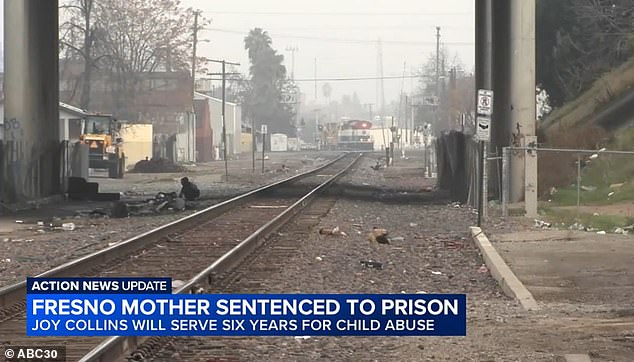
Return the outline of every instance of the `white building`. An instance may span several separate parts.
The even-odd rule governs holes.
[[[71,141],[77,141],[81,132],[81,120],[87,113],[83,110],[73,106],[60,102],[59,107],[59,140],[62,141],[66,140]],[[0,100],[0,141],[4,136],[4,100]]]

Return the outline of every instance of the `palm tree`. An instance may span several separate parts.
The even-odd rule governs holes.
[[[245,39],[245,50],[248,50],[248,55],[251,62],[256,58],[258,53],[265,49],[271,49],[272,40],[268,33],[260,28],[255,28],[250,30],[248,35]]]

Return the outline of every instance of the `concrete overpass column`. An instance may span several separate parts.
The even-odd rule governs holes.
[[[510,70],[509,59],[510,55],[509,44],[509,29],[510,25],[509,16],[509,10],[510,6],[508,0],[492,0],[493,14],[493,67],[492,76],[493,80],[494,100],[491,134],[491,152],[502,156],[502,147],[509,146],[510,134],[509,126],[510,120],[510,102],[509,98]],[[498,161],[495,168],[491,168],[491,186],[493,186],[493,191],[498,195],[502,184],[502,162]]]
[[[535,77],[535,0],[509,0],[510,6],[510,44],[509,48],[511,52],[509,60],[510,66],[510,106],[511,146],[521,146],[525,136],[535,136],[536,106]],[[511,160],[510,197],[511,202],[521,201],[524,195],[525,177],[524,152],[513,152]]]
[[[8,202],[24,201],[61,193],[59,125],[58,37],[58,0],[4,0],[4,29],[5,107],[4,114],[5,124],[11,124],[10,128],[5,127],[3,146],[3,158],[0,167],[0,195],[3,201]]]

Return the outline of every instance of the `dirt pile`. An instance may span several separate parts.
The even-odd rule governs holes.
[[[187,170],[183,167],[175,164],[171,161],[167,159],[163,158],[153,158],[149,160],[142,160],[136,163],[132,171],[132,172],[147,173],[164,173],[183,172]]]

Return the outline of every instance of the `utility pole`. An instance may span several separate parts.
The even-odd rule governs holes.
[[[410,122],[408,122],[408,110],[409,104],[408,100],[408,96],[406,93],[405,98],[405,110],[404,114],[405,122],[405,135],[404,144],[407,145],[409,144],[409,139],[408,137]]]
[[[316,103],[318,98],[317,75],[317,59],[315,56],[314,61],[314,76],[315,82],[314,80],[315,98],[315,103]]]
[[[298,47],[294,46],[290,46],[286,48],[286,50],[291,52],[291,79],[294,80],[294,63],[295,65],[294,56],[295,52],[299,50]]]
[[[209,60],[210,62],[221,63],[222,65],[222,117],[222,135],[223,151],[223,155],[225,166],[225,181],[228,182],[228,170],[227,149],[226,126],[225,110],[226,100],[226,64],[238,66],[241,64],[237,63],[234,63],[223,60]]]
[[[193,39],[193,43],[192,66],[191,72],[192,80],[192,102],[193,102],[195,90],[195,85],[196,77],[195,79],[196,67],[197,50],[198,34],[198,18],[201,12],[202,11],[198,10],[194,12],[194,18]]]
[[[315,128],[316,136],[317,150],[319,151],[321,148],[321,135],[319,131],[319,108],[315,108]],[[317,75],[317,59],[315,56],[314,61],[314,78],[315,104],[317,107],[318,98]]]
[[[436,117],[436,127],[438,127],[439,114],[440,98],[440,31],[441,29],[438,25],[436,28],[436,62],[435,66],[436,70],[435,80],[436,84],[436,111],[435,109]]]
[[[196,10],[194,13],[193,43],[191,76],[192,80],[191,93],[192,106],[191,111],[191,117],[192,118],[188,117],[187,126],[187,130],[188,158],[190,154],[189,151],[193,149],[193,161],[196,161],[195,142],[196,138],[195,134],[196,128],[194,124],[193,131],[193,136],[192,134],[191,123],[192,119],[195,123],[195,109],[194,104],[196,84],[196,65],[197,51],[198,33],[199,29],[198,24],[198,19],[200,14],[200,10]],[[193,147],[190,147],[190,134],[192,139]],[[171,56],[171,48],[167,50],[170,52],[170,58]],[[171,64],[169,66],[171,69]]]

